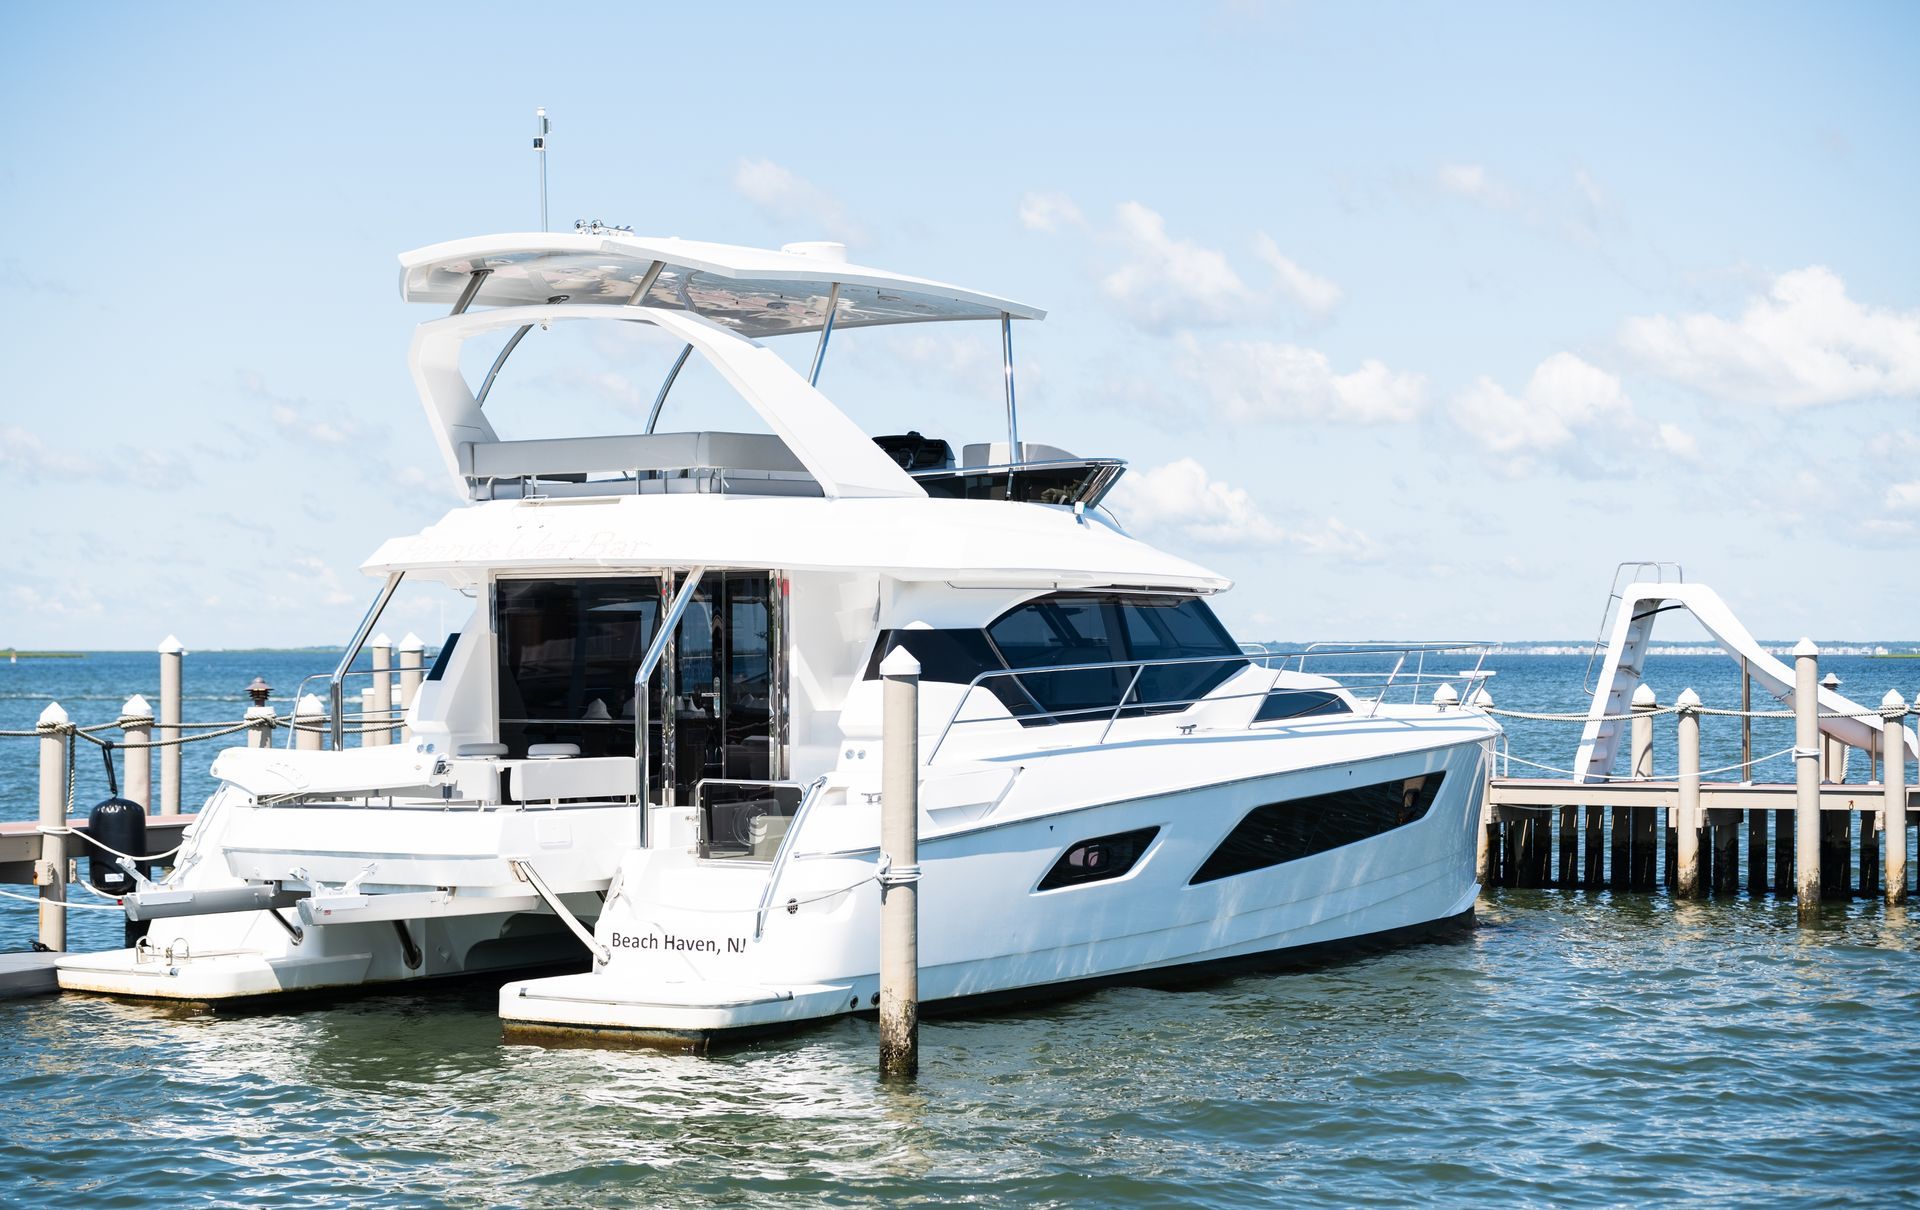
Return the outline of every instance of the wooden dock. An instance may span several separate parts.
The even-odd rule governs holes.
[[[60,954],[51,952],[0,953],[0,1001],[55,993],[58,989],[54,964]]]
[[[1792,783],[1706,782],[1701,764],[1702,717],[1781,717],[1748,709],[1708,710],[1691,688],[1663,708],[1643,682],[1633,694],[1631,714],[1604,715],[1601,695],[1588,716],[1524,715],[1536,719],[1583,722],[1592,737],[1596,724],[1632,723],[1630,776],[1617,777],[1598,759],[1564,778],[1489,777],[1478,860],[1482,885],[1650,891],[1663,886],[1682,898],[1740,893],[1795,898],[1804,919],[1817,917],[1819,900],[1863,896],[1903,905],[1912,891],[1911,837],[1916,803],[1904,769],[1914,742],[1904,723],[1913,710],[1899,693],[1889,689],[1878,710],[1863,710],[1832,693],[1829,703],[1842,709],[1821,711],[1816,647],[1805,639],[1795,647],[1791,707],[1795,744],[1779,755],[1792,755]],[[1656,716],[1676,715],[1677,778],[1653,777]],[[1865,753],[1867,780],[1847,781],[1849,749]],[[1751,774],[1754,766],[1743,731],[1743,761],[1733,768]]]
[[[1489,783],[1481,880],[1486,886],[1648,891],[1678,888],[1680,784],[1676,779],[1575,784],[1563,779],[1495,777]],[[1709,894],[1794,894],[1796,786],[1790,783],[1701,783],[1699,790],[1703,820],[1697,835],[1700,887]],[[1884,849],[1892,840],[1880,825],[1887,797],[1883,786],[1873,783],[1826,783],[1819,786],[1821,897],[1886,897]],[[1913,833],[1920,789],[1907,788],[1907,833]],[[1911,893],[1911,863],[1905,864]]]
[[[0,884],[18,884],[35,885],[34,867],[42,858],[45,837],[36,821],[0,822]],[[149,816],[146,820],[148,852],[165,852],[178,845],[185,828],[197,817],[194,813]],[[63,848],[71,862],[97,852],[83,841]],[[76,834],[87,835],[87,818],[75,817],[68,820],[68,827]],[[68,870],[68,881],[72,880],[74,871]]]

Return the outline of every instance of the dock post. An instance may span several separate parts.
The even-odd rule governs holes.
[[[1556,885],[1564,889],[1569,889],[1578,886],[1578,810],[1576,806],[1564,805],[1558,808],[1558,827],[1559,847]]]
[[[39,946],[56,952],[66,949],[67,813],[67,746],[69,742],[70,719],[58,702],[49,704],[38,718],[39,768],[38,822],[41,834],[40,860],[33,879],[40,887],[38,934]]]
[[[272,748],[272,734],[277,716],[273,708],[268,704],[271,694],[271,686],[257,675],[245,690],[251,705],[243,712],[243,718],[249,726],[247,733],[247,747],[252,748]]]
[[[410,710],[423,679],[423,663],[424,643],[416,633],[410,632],[401,641],[399,649],[399,683],[400,695],[398,705],[403,715]],[[411,732],[403,726],[401,733],[403,743],[410,739]]]
[[[1848,760],[1848,745],[1836,737],[1822,734],[1820,741],[1822,752],[1822,776],[1824,781],[1835,783],[1845,783]],[[1819,681],[1820,689],[1837,693],[1843,683],[1836,673],[1828,672]]]
[[[1693,899],[1701,896],[1699,852],[1701,805],[1699,696],[1689,687],[1675,700],[1678,707],[1678,801],[1676,829],[1678,871],[1675,892],[1679,898]]]
[[[881,932],[879,1030],[880,1069],[884,1077],[913,1077],[918,1070],[918,969],[917,926],[919,760],[918,755],[920,662],[901,646],[881,661],[879,670],[884,683],[883,711]]]
[[[392,690],[393,640],[383,631],[371,641],[372,680],[371,723],[377,723],[391,714],[393,703]],[[391,725],[386,729],[375,729],[364,733],[362,746],[389,746],[392,742]]]
[[[1483,889],[1493,887],[1496,869],[1495,852],[1495,839],[1496,825],[1492,803],[1484,798],[1480,813],[1476,844],[1476,880]]]
[[[139,804],[151,815],[159,813],[159,805],[152,797],[152,749],[143,746],[151,741],[154,718],[152,708],[143,696],[136,694],[125,700],[117,723],[122,735],[124,767],[123,775],[124,793],[128,799]]]
[[[294,746],[300,750],[316,751],[322,749],[323,737],[322,731],[328,721],[326,706],[317,695],[310,693],[300,698],[294,706],[293,721],[296,729]]]
[[[1654,840],[1658,808],[1631,808],[1629,812],[1630,829],[1627,885],[1632,889],[1652,889],[1654,873]],[[1654,775],[1654,713],[1658,708],[1657,698],[1651,687],[1642,682],[1636,691],[1633,701],[1633,752],[1635,780],[1651,780]]]
[[[160,656],[160,678],[159,739],[176,741],[181,737],[183,660],[186,652],[179,640],[170,633],[157,648]],[[159,813],[177,814],[180,810],[181,784],[181,747],[176,743],[159,749],[161,778]]]
[[[1883,891],[1887,905],[1897,905],[1906,902],[1907,798],[1904,776],[1906,703],[1897,691],[1889,690],[1883,699],[1882,748],[1883,787],[1885,796],[1880,833],[1884,860]]]
[[[1818,718],[1818,647],[1808,638],[1803,638],[1793,649],[1795,668],[1794,716],[1795,720],[1795,742],[1793,753],[1795,768],[1795,886],[1799,916],[1804,922],[1818,917],[1821,894],[1821,836],[1820,815],[1821,751]]]

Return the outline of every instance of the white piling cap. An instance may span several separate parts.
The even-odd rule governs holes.
[[[152,708],[148,701],[141,694],[135,694],[126,699],[122,707],[121,716],[135,718],[152,717],[153,713]]]
[[[1481,687],[1472,694],[1468,703],[1476,707],[1485,708],[1493,706],[1494,702],[1486,688]]]
[[[1443,684],[1434,691],[1432,698],[1432,704],[1443,707],[1456,705],[1459,699],[1457,693],[1450,684]]]
[[[160,644],[157,649],[160,654],[167,655],[171,654],[178,655],[186,655],[186,651],[179,639],[170,633]]]
[[[1836,688],[1840,686],[1842,682],[1836,673],[1829,671],[1821,680],[1820,685],[1825,688]]]
[[[308,693],[299,698],[294,712],[297,717],[313,717],[324,716],[326,712],[326,706],[316,694]]]
[[[1686,709],[1698,708],[1702,703],[1700,698],[1691,687],[1683,690],[1676,700],[1676,706]]]
[[[919,676],[921,669],[921,664],[906,647],[902,646],[896,648],[881,661],[878,670],[883,677]]]
[[[1632,705],[1636,707],[1654,707],[1658,705],[1656,695],[1649,685],[1643,682],[1637,686],[1632,696]]]
[[[1795,658],[1810,656],[1815,656],[1819,655],[1819,649],[1810,638],[1804,637],[1792,648],[1792,654]]]
[[[1906,704],[1904,698],[1897,690],[1889,689],[1883,697],[1881,705],[1883,709],[1904,708]]]
[[[403,652],[420,652],[424,650],[424,641],[415,633],[410,631],[402,638],[399,649]]]
[[[383,632],[373,637],[370,641],[370,646],[377,648],[382,648],[391,649],[393,646],[392,638]]]
[[[69,716],[62,706],[57,702],[50,702],[38,718],[38,723],[42,725],[64,725],[70,721]]]

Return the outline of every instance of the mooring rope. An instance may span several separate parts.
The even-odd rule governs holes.
[[[1790,746],[1778,751],[1744,761],[1697,771],[1701,777],[1749,768],[1790,755],[1796,750]],[[1509,752],[1501,755],[1500,760],[1504,763],[1516,763],[1574,778],[1582,777],[1579,771],[1552,766],[1514,755]],[[1630,784],[1636,781],[1655,780],[1668,780],[1664,778],[1649,779],[1608,773],[1600,776],[1588,783],[1593,785]]]
[[[90,910],[118,912],[124,914],[124,908],[117,906],[110,906],[79,902],[56,900],[51,901],[43,900],[37,895],[26,895],[0,888],[0,897],[8,898],[36,904],[51,902],[63,909],[74,910]]]
[[[160,860],[175,854],[184,846],[184,840],[173,848],[162,852],[140,856],[122,852],[96,839],[89,833],[68,826],[56,827],[41,825],[36,830],[43,835],[73,836],[113,856],[136,862],[153,861]]]
[[[1786,720],[1798,717],[1793,710],[1743,710],[1697,706],[1662,705],[1634,710],[1628,713],[1593,716],[1583,713],[1555,713],[1522,711],[1486,706],[1471,706],[1486,714],[1532,721],[1557,722],[1617,722],[1687,712],[1705,716]],[[1879,720],[1902,718],[1914,711],[1906,707],[1852,711],[1819,711],[1815,716],[1822,720],[1846,719]]]

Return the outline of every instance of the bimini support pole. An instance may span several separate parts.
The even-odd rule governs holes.
[[[841,283],[835,282],[831,285],[827,303],[825,318],[809,375],[809,385],[817,386],[826,350],[834,326]]]
[[[693,346],[689,344],[684,346],[673,363],[658,392],[650,413],[645,430],[645,434],[653,434],[667,397],[681,371],[693,350]]]
[[[1011,315],[1003,311],[1000,318],[1003,353],[1003,371],[1009,442],[1008,463],[1018,463],[1021,459],[1017,418],[1017,411],[1011,335]]]

